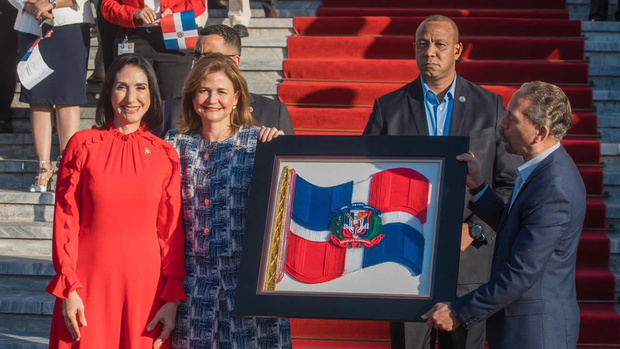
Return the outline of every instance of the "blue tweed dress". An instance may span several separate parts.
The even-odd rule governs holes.
[[[290,326],[288,319],[241,318],[231,316],[237,286],[247,201],[253,168],[259,128],[243,126],[232,138],[219,142],[208,142],[197,131],[186,133],[171,130],[165,138],[178,150],[181,163],[183,211],[186,239],[186,262],[187,274],[184,284],[189,300],[180,306],[175,331],[172,340],[172,348],[215,348],[221,349],[232,348],[244,349],[259,348],[291,348]]]

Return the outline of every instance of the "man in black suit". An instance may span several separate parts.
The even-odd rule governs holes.
[[[395,135],[470,136],[470,150],[481,160],[483,177],[506,200],[510,194],[514,183],[515,169],[520,161],[518,157],[506,153],[499,136],[499,122],[505,113],[502,98],[458,76],[455,71],[455,65],[461,54],[463,46],[459,41],[458,27],[450,18],[438,14],[425,19],[417,28],[415,45],[417,65],[420,71],[418,79],[376,100],[368,123],[364,131],[364,135]],[[461,235],[461,252],[456,296],[460,297],[488,281],[495,240],[495,232],[465,206]],[[391,323],[392,348],[430,348],[435,336],[426,325],[421,323]],[[485,335],[484,322],[465,329],[461,328],[453,332],[439,331],[440,348],[484,349]],[[469,201],[469,194],[464,200]]]
[[[235,30],[225,25],[218,24],[205,27],[200,30],[200,36],[195,48],[194,59],[197,60],[208,53],[216,52],[229,56],[239,67],[241,63],[241,39]],[[259,125],[274,127],[283,131],[287,135],[294,135],[294,131],[286,105],[275,99],[275,100],[256,94],[250,93],[250,110],[252,115]],[[165,119],[168,124],[165,131],[162,134],[162,138],[168,129],[173,128],[180,119],[181,113],[181,103],[180,99],[176,99],[166,103],[165,110]]]
[[[538,81],[524,84],[513,96],[508,106],[508,112],[500,124],[502,137],[509,152],[522,156],[524,161],[517,169],[517,181],[510,201],[506,203],[487,186],[479,171],[480,160],[470,153],[458,155],[457,160],[468,162],[467,188],[478,191],[470,204],[474,211],[499,231],[490,281],[473,291],[451,303],[439,303],[423,316],[429,326],[452,330],[461,326],[468,327],[488,318],[487,327],[489,348],[496,349],[546,348],[573,349],[577,346],[580,316],[576,295],[575,274],[577,249],[586,212],[586,190],[580,174],[572,159],[560,143],[572,122],[572,114],[568,98],[560,88],[551,84]]]

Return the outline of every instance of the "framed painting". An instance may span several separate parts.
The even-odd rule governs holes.
[[[420,316],[437,301],[450,301],[455,296],[465,184],[466,166],[456,160],[456,156],[468,150],[468,137],[343,136],[339,137],[301,136],[279,138],[271,142],[258,144],[249,199],[239,282],[234,313],[243,316],[266,316],[320,318],[401,320],[420,321]]]

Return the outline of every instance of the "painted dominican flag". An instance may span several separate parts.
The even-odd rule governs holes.
[[[432,183],[419,172],[409,168],[395,168],[374,173],[369,179],[327,187],[320,187],[307,181],[291,169],[286,168],[291,178],[287,191],[289,199],[286,205],[286,222],[283,227],[286,232],[283,247],[285,254],[280,260],[278,283],[282,280],[285,274],[302,283],[311,284],[323,283],[362,269],[387,262],[395,262],[405,267],[413,275],[418,275],[422,272],[425,242],[422,227],[426,220]]]
[[[171,50],[193,50],[198,39],[198,33],[193,9],[188,11],[173,14],[162,18],[160,24],[166,49]]]

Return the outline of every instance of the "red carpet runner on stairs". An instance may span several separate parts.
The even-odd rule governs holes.
[[[584,58],[584,42],[579,21],[569,20],[565,0],[522,0],[517,2],[505,0],[491,2],[480,0],[459,1],[439,0],[423,3],[406,0],[323,0],[323,7],[317,11],[318,17],[294,18],[295,36],[290,37],[288,43],[288,58],[284,63],[285,81],[279,85],[279,97],[288,106],[297,134],[348,135],[361,134],[371,111],[373,100],[418,77],[413,47],[415,28],[425,16],[438,13],[452,17],[459,27],[464,48],[462,60],[456,67],[460,75],[502,96],[506,104],[521,82],[541,80],[558,84],[569,96],[574,112],[574,124],[563,143],[578,165],[588,191],[586,220],[579,247],[577,277],[577,287],[581,310],[580,348],[620,348],[620,317],[614,310],[615,280],[609,269],[609,241],[604,231],[606,210],[603,200],[603,175],[600,163],[600,148],[591,90],[588,84],[588,66]],[[388,322],[375,321],[322,320],[292,319],[294,349],[325,348],[390,348]]]

